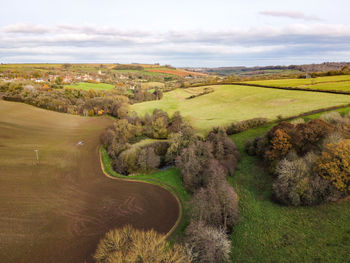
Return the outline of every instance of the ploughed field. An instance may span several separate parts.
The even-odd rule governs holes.
[[[108,118],[94,118],[82,117],[42,110],[25,104],[0,101],[0,254],[1,262],[12,262],[17,263],[36,262],[92,262],[92,256],[99,240],[109,230],[127,224],[142,229],[154,229],[163,233],[169,232],[179,216],[179,206],[173,195],[165,189],[150,184],[109,179],[102,173],[99,157],[99,135],[112,121]],[[36,161],[34,149],[39,149],[39,165]],[[83,145],[76,145],[81,140]]]
[[[193,126],[202,133],[208,132],[213,126],[223,126],[235,122],[258,117],[263,117],[275,120],[277,116],[288,117],[302,113],[323,108],[342,105],[350,103],[350,96],[346,95],[322,93],[303,91],[295,91],[271,89],[234,85],[225,85],[221,86],[214,86],[177,89],[170,92],[166,92],[161,100],[138,103],[131,106],[131,109],[142,115],[150,113],[156,108],[162,109],[172,115],[176,111],[180,111],[182,115],[188,118]],[[206,87],[214,91],[204,95]],[[192,95],[198,96],[190,99],[188,98]]]

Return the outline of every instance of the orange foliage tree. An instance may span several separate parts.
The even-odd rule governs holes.
[[[270,142],[270,146],[271,145],[269,150],[265,152],[267,159],[271,162],[278,160],[284,157],[292,147],[291,140],[291,138],[284,130],[280,129],[276,129]]]
[[[339,190],[345,192],[350,190],[350,141],[349,139],[343,140],[338,143],[334,144],[330,144],[326,146],[326,151],[322,153],[315,166],[315,172],[322,177],[327,180],[331,181],[334,186]]]

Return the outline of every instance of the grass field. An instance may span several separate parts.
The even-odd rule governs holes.
[[[341,75],[339,76],[331,76],[314,78],[304,79],[284,79],[268,80],[248,81],[244,83],[263,85],[275,87],[291,87],[306,88],[324,90],[335,90],[350,91],[350,75]]]
[[[160,82],[145,82],[141,83],[141,88],[144,89],[160,88],[164,88],[165,84]]]
[[[213,86],[214,92],[191,99],[185,99],[192,95],[198,93],[198,90],[202,90],[204,87],[180,89],[165,93],[161,100],[145,102],[132,105],[131,109],[142,115],[146,113],[150,113],[156,108],[162,109],[172,115],[175,111],[180,111],[182,115],[188,118],[195,128],[204,133],[211,129],[214,126],[219,126],[226,125],[233,122],[258,117],[263,117],[271,119],[276,119],[279,114],[285,117],[292,116],[309,111],[322,108],[350,103],[350,97],[346,95],[340,95],[321,93],[315,93],[299,91],[278,90],[233,85]]]
[[[350,202],[348,201],[310,207],[289,207],[278,205],[272,201],[272,177],[262,167],[262,163],[255,157],[248,156],[244,150],[244,145],[247,140],[261,135],[268,131],[273,125],[249,130],[231,137],[239,147],[242,157],[240,164],[240,168],[229,181],[237,191],[240,199],[241,222],[237,225],[231,237],[232,241],[232,262],[310,262],[335,263],[350,262]],[[319,117],[318,114],[304,118],[308,119]],[[349,112],[350,108],[339,110],[342,112]]]
[[[70,85],[66,85],[66,87],[78,89],[87,90],[87,91],[91,89],[96,90],[109,90],[114,89],[114,85],[103,83],[95,83],[81,82],[79,83]]]
[[[109,230],[129,223],[137,228],[148,229],[153,228],[164,233],[170,230],[178,218],[179,208],[176,198],[168,191],[156,185],[118,180],[111,180],[102,173],[99,155],[99,134],[112,123],[112,118],[93,118],[70,115],[44,110],[20,103],[0,101],[0,183],[0,248],[1,262],[12,263],[63,262],[61,263],[92,262],[91,254],[95,251],[98,241]],[[153,176],[170,184],[174,184],[181,193],[181,182],[176,171],[169,170]],[[36,160],[34,149],[39,149],[39,165]],[[76,145],[80,141],[84,141],[84,145]],[[145,181],[150,180],[143,175]]]

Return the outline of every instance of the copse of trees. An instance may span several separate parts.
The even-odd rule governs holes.
[[[319,119],[314,119],[306,123],[302,121],[298,121],[294,123],[282,122],[271,129],[267,134],[252,141],[247,142],[246,149],[249,155],[257,155],[261,158],[269,165],[270,171],[274,176],[273,190],[276,200],[287,205],[313,205],[337,200],[349,194],[350,170],[350,144],[348,139],[350,138],[350,120],[348,115],[343,117],[338,112],[324,113]]]
[[[166,112],[164,112],[156,108],[151,115],[147,114],[142,118],[130,114],[122,119],[116,120],[113,126],[107,129],[101,137],[102,144],[106,147],[107,152],[112,161],[112,166],[118,173],[126,175],[137,172],[148,172],[153,171],[162,166],[171,163],[171,158],[167,157],[172,153],[167,154],[169,146],[167,139],[180,133],[191,129],[184,121],[180,114],[177,112],[170,118]],[[139,147],[136,143],[148,138],[159,140]]]
[[[186,189],[194,194],[190,202],[190,223],[186,230],[185,237],[185,243],[192,253],[193,262],[226,262],[229,258],[231,244],[227,234],[232,232],[234,227],[239,220],[238,199],[237,195],[234,190],[228,183],[226,179],[227,175],[233,175],[240,157],[240,155],[235,144],[228,138],[225,130],[221,128],[216,128],[211,131],[205,139],[194,134],[193,130],[186,128],[177,133],[172,134],[169,140],[169,146],[166,157],[171,162],[175,162],[176,167],[180,170],[181,178]]]
[[[181,171],[181,175],[186,189],[192,192],[201,187],[206,187],[208,183],[208,177],[206,171],[208,170],[212,160],[216,160],[219,165],[223,169],[225,174],[232,175],[234,172],[240,157],[239,152],[235,144],[228,138],[224,129],[215,129],[209,133],[206,140],[194,136],[188,139],[185,138],[185,143],[182,143],[184,149],[175,149],[179,154],[176,158],[176,167]],[[173,149],[179,146],[173,146],[171,141],[169,149]],[[174,142],[178,145],[181,145],[181,142]]]

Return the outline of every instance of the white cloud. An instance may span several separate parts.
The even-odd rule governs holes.
[[[49,28],[40,25],[26,24],[12,24],[14,25],[9,25],[4,27],[3,30],[4,32],[9,33],[13,33],[32,34],[41,34],[49,32]]]
[[[298,19],[314,21],[319,21],[321,20],[319,17],[310,15],[307,15],[301,12],[285,11],[278,11],[268,10],[266,11],[261,11],[260,13],[261,15],[277,17],[284,17],[294,19]]]
[[[350,49],[347,44],[350,40],[350,25],[336,25],[314,24],[310,25],[294,24],[283,27],[277,27],[265,26],[257,28],[232,28],[228,30],[212,31],[208,30],[194,31],[159,31],[155,32],[136,30],[127,30],[111,27],[105,27],[90,25],[79,26],[67,25],[61,25],[50,27],[35,25],[16,24],[7,26],[0,29],[0,62],[43,62],[47,57],[47,62],[76,62],[146,62],[183,63],[182,65],[193,65],[194,61],[199,61],[205,65],[222,62],[218,65],[232,65],[238,61],[249,61],[249,63],[268,63],[265,61],[276,61],[280,64],[281,60],[292,61],[291,57],[327,58],[336,51],[348,54]],[[345,56],[345,60],[350,58]]]

